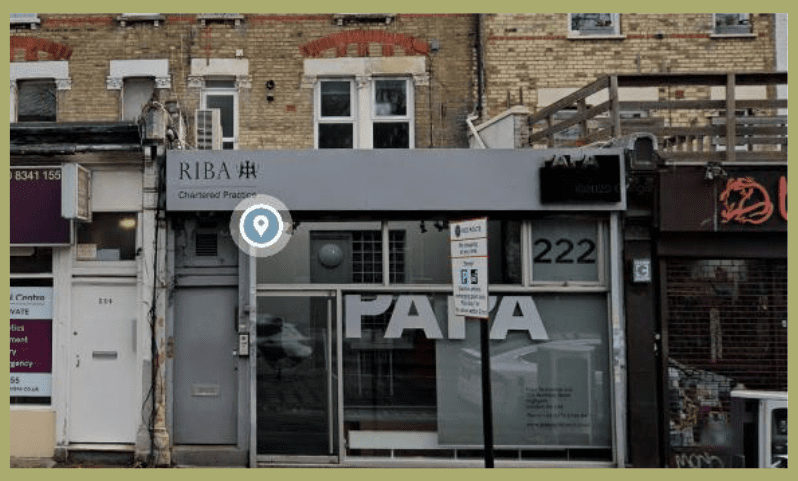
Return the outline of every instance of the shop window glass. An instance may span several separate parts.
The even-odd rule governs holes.
[[[277,255],[258,260],[257,283],[291,284],[314,283],[349,284],[371,283],[383,284],[384,266],[382,227],[381,222],[300,222],[296,227],[290,243]],[[389,238],[388,268],[390,284],[451,284],[450,246],[448,221],[429,219],[431,220],[391,221],[387,223]],[[491,284],[521,285],[521,221],[494,220],[489,222],[489,280]]]
[[[79,223],[77,231],[78,244],[76,248],[76,256],[78,261],[128,261],[135,260],[136,249],[137,214],[132,213],[94,213],[91,223]]]
[[[344,420],[350,455],[370,456],[377,449],[388,449],[402,456],[410,439],[428,440],[427,450],[444,450],[453,445],[479,447],[483,441],[481,415],[481,371],[479,325],[450,315],[448,294],[367,294],[345,293],[343,358]],[[491,296],[491,361],[496,445],[570,449],[585,448],[607,448],[611,446],[610,362],[606,295],[595,294],[510,294]],[[375,432],[390,432],[394,445],[387,441],[369,445],[369,434]]]
[[[51,401],[53,356],[52,351],[53,285],[52,279],[16,279],[11,277],[10,285],[10,405],[49,405]]]
[[[52,80],[40,80],[20,80],[18,83],[18,91],[17,96],[18,100],[17,122],[52,122],[56,121],[56,83]]]
[[[22,247],[20,248],[11,248],[10,265],[10,272],[12,275],[16,273],[52,273],[52,249],[41,247]]]
[[[300,222],[295,225],[290,242],[277,255],[257,259],[257,282],[276,284],[302,284],[321,283],[340,284],[363,283],[383,283],[381,222]]]
[[[552,282],[561,281],[602,282],[603,277],[602,272],[604,268],[604,253],[608,242],[601,223],[594,220],[559,217],[550,219],[539,219],[531,222],[532,236],[532,281]]]
[[[450,255],[450,235],[448,221],[435,220],[393,221],[388,223],[389,230],[402,232],[405,238],[404,250],[398,250],[391,255],[402,255],[404,271],[399,270],[400,264],[391,265],[390,270],[392,277],[391,282],[399,284],[452,284],[452,277]],[[488,225],[489,284],[521,284],[521,250],[520,243],[521,221],[491,220]]]

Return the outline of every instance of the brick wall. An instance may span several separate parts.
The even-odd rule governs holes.
[[[701,72],[734,71],[772,71],[775,67],[774,14],[751,14],[752,36],[723,38],[712,35],[712,14],[620,14],[620,38],[604,39],[568,39],[568,14],[542,14],[489,14],[484,17],[487,117],[495,116],[507,108],[509,95],[511,105],[518,104],[523,89],[523,103],[534,112],[538,104],[537,89],[559,87],[583,87],[602,75],[615,73]],[[684,98],[709,98],[709,89],[686,91]],[[675,89],[660,91],[661,99],[675,96]]]
[[[425,15],[398,14],[389,24],[359,23],[339,26],[329,14],[307,15],[279,15],[247,14],[237,27],[232,21],[208,22],[204,27],[193,14],[165,14],[157,27],[151,22],[134,22],[121,26],[117,14],[40,14],[41,24],[35,29],[11,28],[11,61],[69,60],[72,89],[58,92],[58,121],[115,121],[121,118],[120,90],[107,90],[106,85],[110,60],[168,59],[172,89],[160,92],[161,100],[177,100],[183,112],[191,120],[200,100],[198,89],[188,89],[187,80],[192,59],[213,58],[233,59],[240,49],[249,63],[250,88],[241,90],[239,98],[239,147],[243,149],[313,148],[313,114],[312,89],[302,87],[303,59],[315,57],[375,57],[426,56],[430,85],[415,86],[416,148],[463,147],[467,145],[464,118],[474,107],[474,16],[465,14]],[[266,80],[274,80],[273,102],[266,102]],[[436,52],[431,49],[433,38],[440,47]]]

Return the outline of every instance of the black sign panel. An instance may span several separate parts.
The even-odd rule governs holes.
[[[596,201],[601,202],[620,202],[622,191],[620,164],[620,158],[616,155],[598,155],[579,158],[569,155],[562,155],[545,162],[540,169],[540,183],[541,203],[586,202]]]

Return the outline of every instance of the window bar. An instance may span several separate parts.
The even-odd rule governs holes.
[[[382,262],[383,285],[388,286],[390,282],[390,244],[388,223],[385,221],[381,221]]]
[[[531,238],[532,234],[531,223],[528,221],[524,221],[521,226],[521,260],[522,266],[528,266],[528,268],[522,268],[522,285],[525,287],[529,287],[533,278],[532,247]]]

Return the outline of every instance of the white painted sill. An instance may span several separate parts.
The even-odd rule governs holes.
[[[725,34],[711,33],[710,38],[722,39],[727,38],[756,38],[758,35],[753,33],[739,34],[730,33],[732,34]]]
[[[570,40],[599,40],[603,39],[608,40],[621,40],[626,39],[626,35],[619,34],[607,35],[583,35],[569,34],[567,38]]]

